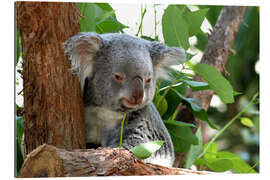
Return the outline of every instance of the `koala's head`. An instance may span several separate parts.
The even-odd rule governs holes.
[[[178,64],[185,61],[185,53],[183,49],[174,47],[170,47],[158,42],[152,42],[138,38],[123,34],[107,34],[99,35],[95,33],[81,33],[72,37],[64,43],[65,47],[65,52],[69,57],[72,62],[72,68],[78,75],[83,93],[85,105],[94,105],[107,108],[114,111],[133,111],[141,108],[148,104],[152,101],[155,91],[155,83],[158,78],[167,78],[166,70],[169,66]]]

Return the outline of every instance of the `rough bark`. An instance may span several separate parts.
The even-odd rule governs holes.
[[[53,146],[44,144],[40,146],[29,154],[28,155],[21,169],[20,173],[20,177],[69,177],[92,176],[114,176],[149,175],[174,175],[197,174],[208,174],[211,172],[201,171],[196,171],[184,169],[174,168],[170,168],[148,163],[144,163],[140,160],[136,159],[132,153],[126,150],[117,148],[98,148],[97,150],[89,149],[81,149],[69,151],[62,149],[57,148]]]
[[[216,68],[219,72],[223,73],[225,70],[225,66],[235,38],[239,29],[240,24],[242,21],[243,15],[245,11],[246,7],[240,6],[224,6],[221,12],[215,26],[214,25],[213,31],[209,37],[207,44],[204,51],[202,59],[200,63],[204,63]],[[204,90],[191,92],[190,88],[187,92],[186,96],[199,100],[202,104],[202,108],[206,110],[209,108],[212,97],[214,92],[210,90]],[[177,120],[186,122],[190,122],[195,123],[197,127],[201,126],[201,120],[193,117],[191,110],[190,112],[186,106],[180,110]],[[197,75],[192,79],[195,81],[205,81]],[[197,129],[195,127],[194,132],[195,133]]]
[[[85,134],[83,116],[82,99],[78,81],[75,75],[70,72],[70,63],[64,54],[62,43],[71,36],[78,33],[80,29],[78,17],[79,13],[75,3],[23,2],[16,2],[16,17],[17,27],[20,33],[22,46],[23,70],[24,113],[24,137],[25,153],[27,154],[43,143],[51,144],[65,149],[81,148],[85,148]]]

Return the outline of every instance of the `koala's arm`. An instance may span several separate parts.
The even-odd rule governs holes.
[[[128,113],[124,126],[123,139],[123,148],[127,149],[131,149],[133,147],[142,143],[146,143],[151,141],[160,140],[166,141],[158,151],[157,151],[150,157],[143,161],[156,164],[160,164],[166,166],[172,166],[174,159],[174,149],[173,144],[166,128],[159,114],[153,104],[151,103],[144,108],[134,112]],[[105,146],[114,147],[119,147],[120,131],[120,127],[111,132],[107,132],[109,137],[106,142]]]

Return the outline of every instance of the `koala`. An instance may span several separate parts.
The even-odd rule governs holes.
[[[126,119],[124,124],[122,148],[129,149],[139,144],[157,140],[166,141],[161,148],[143,161],[166,166],[172,166],[174,161],[174,148],[169,134],[157,110],[152,102],[154,96],[156,81],[160,78],[169,78],[166,71],[170,66],[185,62],[185,50],[175,47],[170,47],[158,42],[152,42],[125,34],[116,34],[112,33],[108,34],[84,33],[80,33],[67,40],[64,44],[65,53],[71,61],[72,69],[77,75],[81,86],[83,98],[87,148],[106,147],[119,147],[121,122],[123,117],[123,113],[126,112]]]

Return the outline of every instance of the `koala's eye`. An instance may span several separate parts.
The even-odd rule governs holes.
[[[151,82],[151,78],[149,77],[145,79],[147,80],[144,82],[149,83]]]
[[[125,80],[125,76],[122,74],[118,73],[114,73],[114,79],[119,82],[124,82]]]

